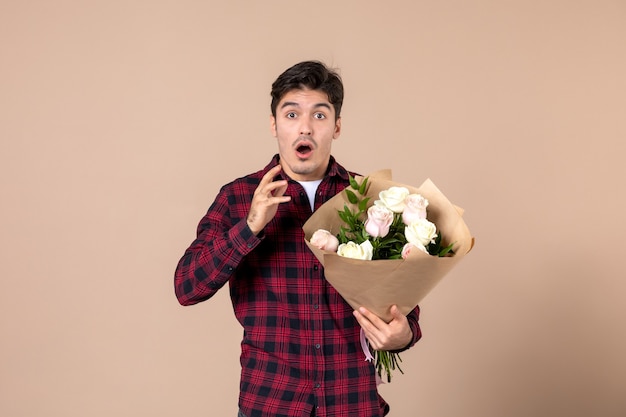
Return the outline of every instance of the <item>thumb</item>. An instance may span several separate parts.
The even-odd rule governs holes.
[[[393,315],[393,320],[398,320],[403,318],[404,316],[400,311],[397,305],[393,305],[390,310],[392,317]]]

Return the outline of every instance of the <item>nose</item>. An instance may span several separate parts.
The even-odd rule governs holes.
[[[307,121],[309,120],[305,120],[301,122],[300,129],[300,134],[303,135],[307,135],[307,136],[312,134],[312,130],[309,122]]]

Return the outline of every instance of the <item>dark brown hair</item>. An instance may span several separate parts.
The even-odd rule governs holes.
[[[305,61],[294,65],[286,70],[276,79],[272,85],[271,96],[272,96],[271,107],[272,114],[275,118],[278,104],[284,95],[295,89],[309,89],[322,91],[327,94],[329,102],[334,106],[336,119],[339,119],[343,100],[344,92],[342,80],[338,73],[334,70],[329,68],[324,64],[318,61]]]

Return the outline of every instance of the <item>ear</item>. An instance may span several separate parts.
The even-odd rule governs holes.
[[[333,139],[338,139],[340,135],[341,131],[341,117],[340,117],[336,120],[335,125],[335,130],[333,135]]]
[[[270,115],[270,130],[271,134],[275,137],[277,137],[276,122],[276,118],[272,115]]]

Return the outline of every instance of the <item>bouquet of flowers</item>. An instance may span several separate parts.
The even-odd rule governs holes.
[[[390,171],[381,171],[366,177],[350,178],[350,186],[329,200],[312,215],[303,227],[307,245],[324,266],[326,278],[353,308],[364,306],[386,321],[391,320],[390,307],[395,304],[403,314],[408,314],[456,264],[473,246],[474,240],[462,218],[463,210],[449,202],[429,179],[418,188],[392,182]],[[392,370],[399,368],[400,356],[395,352],[375,351],[373,357],[362,333],[362,345],[367,360],[374,361],[379,377],[385,372],[390,382]]]

